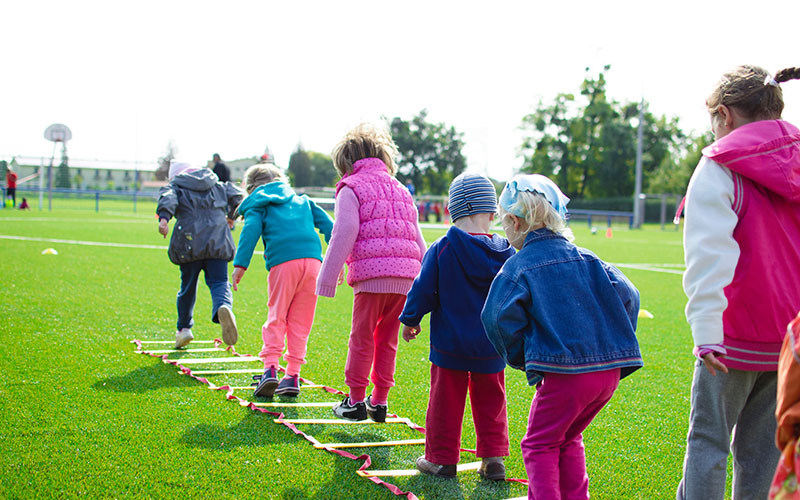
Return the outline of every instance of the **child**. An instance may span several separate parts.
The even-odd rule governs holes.
[[[384,422],[388,407],[388,394],[393,384],[401,312],[409,289],[418,272],[426,246],[417,221],[417,213],[410,192],[394,178],[397,149],[388,132],[363,124],[348,133],[333,151],[333,163],[341,177],[336,190],[335,219],[331,240],[325,256],[317,285],[317,295],[334,297],[337,281],[341,285],[344,262],[349,266],[347,281],[354,289],[353,313],[345,375],[350,394],[332,410],[337,417],[353,421],[365,420],[368,416],[375,421]],[[365,396],[371,373],[374,388],[370,397]]]
[[[733,498],[766,498],[779,455],[774,446],[777,364],[785,328],[800,306],[800,289],[797,285],[800,265],[800,129],[780,119],[784,101],[779,83],[800,78],[800,68],[789,68],[772,76],[757,66],[741,66],[724,75],[706,102],[716,142],[703,150],[703,156],[693,174],[687,190],[684,240],[686,267],[683,282],[687,296],[686,317],[691,326],[697,358],[692,385],[690,420],[682,479],[677,491],[677,499],[721,499],[725,495],[728,454],[733,453]]]
[[[264,245],[264,257],[268,272],[268,317],[262,328],[263,347],[259,354],[264,363],[264,372],[254,392],[256,396],[268,397],[274,395],[297,396],[300,390],[299,381],[300,366],[304,365],[308,338],[313,322],[317,299],[315,289],[322,258],[322,248],[315,227],[325,236],[326,242],[330,239],[333,222],[330,216],[305,195],[297,196],[278,168],[272,163],[261,163],[250,167],[245,173],[244,184],[248,195],[239,207],[237,212],[245,218],[234,263],[235,267],[232,278],[234,290],[238,290],[238,284],[249,265],[255,247],[260,236]],[[285,376],[278,383],[277,374],[278,363],[284,348],[284,338],[288,347],[285,357],[287,363]]]
[[[223,341],[230,346],[238,341],[238,333],[232,309],[232,297],[228,280],[227,262],[233,259],[235,249],[230,229],[233,212],[243,197],[241,191],[231,184],[218,182],[216,175],[208,169],[196,168],[187,163],[171,160],[169,172],[169,184],[161,188],[156,212],[159,218],[159,232],[166,238],[170,218],[176,218],[168,251],[170,260],[181,267],[181,287],[177,297],[178,318],[175,348],[181,348],[193,340],[192,328],[198,278],[202,269],[212,297],[212,321],[221,324]]]
[[[589,499],[582,432],[611,398],[621,379],[643,365],[635,333],[639,304],[638,291],[619,270],[601,260],[591,252],[570,243],[572,232],[565,228],[568,199],[550,179],[540,175],[518,175],[506,184],[499,201],[503,227],[510,242],[519,252],[508,260],[492,283],[481,317],[490,341],[510,366],[525,371],[530,385],[538,385],[530,410],[527,434],[521,443],[523,458],[529,481],[528,499],[545,498]]]
[[[466,396],[469,391],[477,439],[477,456],[483,459],[478,471],[481,476],[493,480],[505,480],[504,456],[508,456],[509,447],[504,378],[505,362],[494,350],[480,321],[480,314],[493,279],[505,261],[515,253],[508,240],[489,231],[498,208],[495,187],[488,178],[477,174],[461,174],[452,181],[449,191],[449,203],[453,225],[444,236],[431,245],[424,257],[421,272],[412,285],[400,320],[403,325],[403,338],[407,341],[413,340],[420,332],[420,320],[431,311],[431,387],[426,418],[426,438],[425,455],[416,459],[417,468],[423,472],[447,478],[455,477],[461,449],[461,432]]]
[[[776,413],[777,423],[776,442],[778,449],[782,452],[769,493],[769,500],[783,500],[796,499],[800,493],[798,489],[798,477],[800,477],[800,422],[800,312],[788,326],[779,358]]]
[[[30,209],[30,207],[25,197],[23,197],[22,200],[21,205],[20,203],[19,209],[22,210]]]

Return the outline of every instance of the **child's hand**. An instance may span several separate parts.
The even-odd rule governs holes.
[[[165,239],[168,234],[168,221],[165,219],[160,219],[159,221],[159,225],[158,229],[159,233],[163,235]]]
[[[727,374],[728,370],[726,366],[716,357],[714,353],[709,353],[702,357],[704,364],[707,370],[714,376],[716,375],[716,370]]]
[[[342,284],[344,282],[346,265],[343,265],[343,266],[339,274],[337,281],[337,286]]]
[[[246,269],[239,267],[235,267],[232,276],[232,286],[234,291],[238,291],[238,284],[242,278],[246,270]]]
[[[235,220],[230,218],[226,218],[227,223],[229,227],[229,229],[233,230],[235,225]]]
[[[420,325],[410,326],[404,325],[402,335],[403,339],[407,342],[414,340],[421,331]]]

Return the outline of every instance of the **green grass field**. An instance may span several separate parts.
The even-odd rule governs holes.
[[[222,391],[212,391],[158,359],[134,353],[131,339],[174,340],[175,302],[180,272],[166,257],[166,241],[157,234],[152,203],[140,202],[137,212],[58,209],[52,212],[0,210],[0,264],[2,308],[0,382],[0,498],[142,497],[149,498],[391,499],[393,493],[355,474],[361,463],[318,450],[270,417],[225,400]],[[584,434],[591,493],[597,499],[672,499],[680,476],[688,416],[693,359],[680,276],[683,261],[680,233],[651,227],[636,231],[615,225],[613,239],[604,238],[604,226],[593,236],[583,222],[575,225],[576,241],[614,264],[647,264],[647,269],[621,268],[640,290],[642,308],[652,312],[654,319],[641,319],[637,333],[646,366],[622,382],[615,396]],[[303,376],[315,382],[345,390],[344,373],[353,291],[343,284],[335,299],[320,298]],[[395,388],[390,395],[390,411],[424,426],[429,376],[427,318],[418,341],[400,344]],[[419,476],[386,479],[423,499],[499,499],[522,496],[527,488],[517,483],[494,484],[480,480],[475,472],[462,472],[455,482]],[[266,317],[266,269],[257,255],[233,299],[240,332],[238,352],[257,354],[261,344],[260,328]],[[526,432],[528,409],[535,390],[527,386],[523,372],[506,371],[511,450],[507,463],[509,477],[526,478],[518,444]],[[300,428],[323,442],[419,438],[420,434],[403,426],[304,426]],[[423,446],[347,450],[356,455],[369,453],[373,469],[411,469]],[[195,338],[208,340],[221,335],[210,319],[210,296],[201,282],[195,314]],[[287,417],[331,417],[328,408],[286,410]],[[216,384],[249,385],[249,375],[208,376]],[[305,389],[298,401],[331,401],[336,399],[319,390]],[[463,447],[475,448],[470,411],[466,411]],[[442,230],[425,230],[429,243],[442,234]],[[108,246],[76,244],[83,241],[113,243]],[[59,255],[42,255],[43,248],[55,248]],[[463,453],[462,462],[475,461],[474,455]],[[39,237],[73,242],[38,241]],[[246,390],[236,394],[251,400]]]

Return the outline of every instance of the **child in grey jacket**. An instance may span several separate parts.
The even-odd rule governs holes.
[[[221,324],[223,341],[230,346],[238,341],[238,333],[232,309],[232,296],[228,279],[227,263],[234,258],[235,248],[231,233],[234,213],[244,194],[230,182],[221,183],[211,170],[194,167],[187,163],[172,160],[169,172],[170,183],[161,189],[156,212],[159,218],[159,233],[166,237],[168,233],[168,223],[172,216],[176,218],[168,251],[170,260],[181,267],[181,287],[177,297],[178,318],[175,348],[186,346],[192,341],[193,312],[199,275],[203,270],[206,283],[210,290],[212,299],[212,322]]]

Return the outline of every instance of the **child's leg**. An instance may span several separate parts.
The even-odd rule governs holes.
[[[759,372],[752,372],[730,369],[728,374],[717,371],[716,375],[711,375],[701,361],[696,361],[691,393],[691,406],[689,428],[682,477],[676,496],[678,500],[699,498],[710,499],[722,499],[725,494],[727,471],[727,461],[731,446],[731,433],[734,426],[741,418],[742,411],[747,403]],[[762,429],[769,437],[770,447],[774,448],[774,431],[775,390],[773,385],[771,396],[773,400],[771,404],[761,398],[763,411],[770,416],[771,423],[764,424],[771,430]],[[774,470],[778,456],[776,450],[774,460],[769,463],[760,463],[759,468],[764,471]]]
[[[181,287],[177,295],[177,308],[178,316],[177,329],[192,328],[193,324],[193,311],[195,303],[198,278],[203,265],[202,261],[180,264],[181,276]]]
[[[227,261],[220,259],[208,259],[202,262],[205,277],[205,281],[210,291],[212,300],[212,322],[219,323],[217,312],[220,306],[226,305],[232,309],[232,295],[228,278],[228,265]]]
[[[431,364],[431,386],[426,417],[426,425],[425,458],[432,463],[440,465],[453,465],[459,462],[460,456],[462,424],[465,406],[469,376],[469,372],[447,369]]]
[[[528,431],[521,443],[524,463],[529,481],[528,499],[558,498],[569,488],[569,492],[564,498],[576,499],[588,497],[588,478],[586,474],[581,432],[612,395],[619,381],[619,369],[610,371],[575,375],[547,373],[533,400],[529,416]],[[566,473],[572,476],[564,482]],[[565,445],[568,453],[561,453]]]
[[[383,298],[384,294],[362,293],[355,294],[353,302],[352,323],[348,349],[348,354],[345,369],[345,383],[349,387],[351,402],[362,402],[366,396],[366,389],[369,383],[369,374],[372,366],[374,354],[374,342],[373,333],[382,313]]]
[[[745,372],[754,379],[748,399],[738,419],[732,445],[733,462],[733,483],[732,496],[734,500],[754,498],[767,498],[774,470],[781,454],[775,445],[776,421],[775,417],[777,382],[777,371],[768,372]]]
[[[387,404],[389,391],[394,385],[394,375],[396,367],[396,358],[398,345],[400,324],[399,317],[404,307],[406,296],[399,294],[380,294],[384,296],[382,310],[374,331],[374,361],[371,379],[374,385],[373,396],[375,403],[382,404]]]
[[[287,329],[287,315],[296,291],[296,286],[301,273],[298,260],[292,260],[278,265],[271,268],[268,275],[268,317],[262,328],[262,340],[263,344],[259,356],[264,362],[265,369],[271,366],[278,367],[280,358],[285,346],[285,340]]]
[[[317,298],[315,291],[317,278],[321,265],[319,260],[312,258],[300,259],[302,273],[298,281],[296,293],[289,308],[287,318],[287,341],[288,347],[285,357],[287,364],[286,371],[288,375],[295,375],[299,374],[301,366],[306,363],[307,342],[313,323]]]
[[[509,456],[508,422],[507,417],[504,377],[504,370],[497,373],[489,374],[470,372],[469,377],[469,391],[471,406],[477,439],[476,454],[479,458]]]

